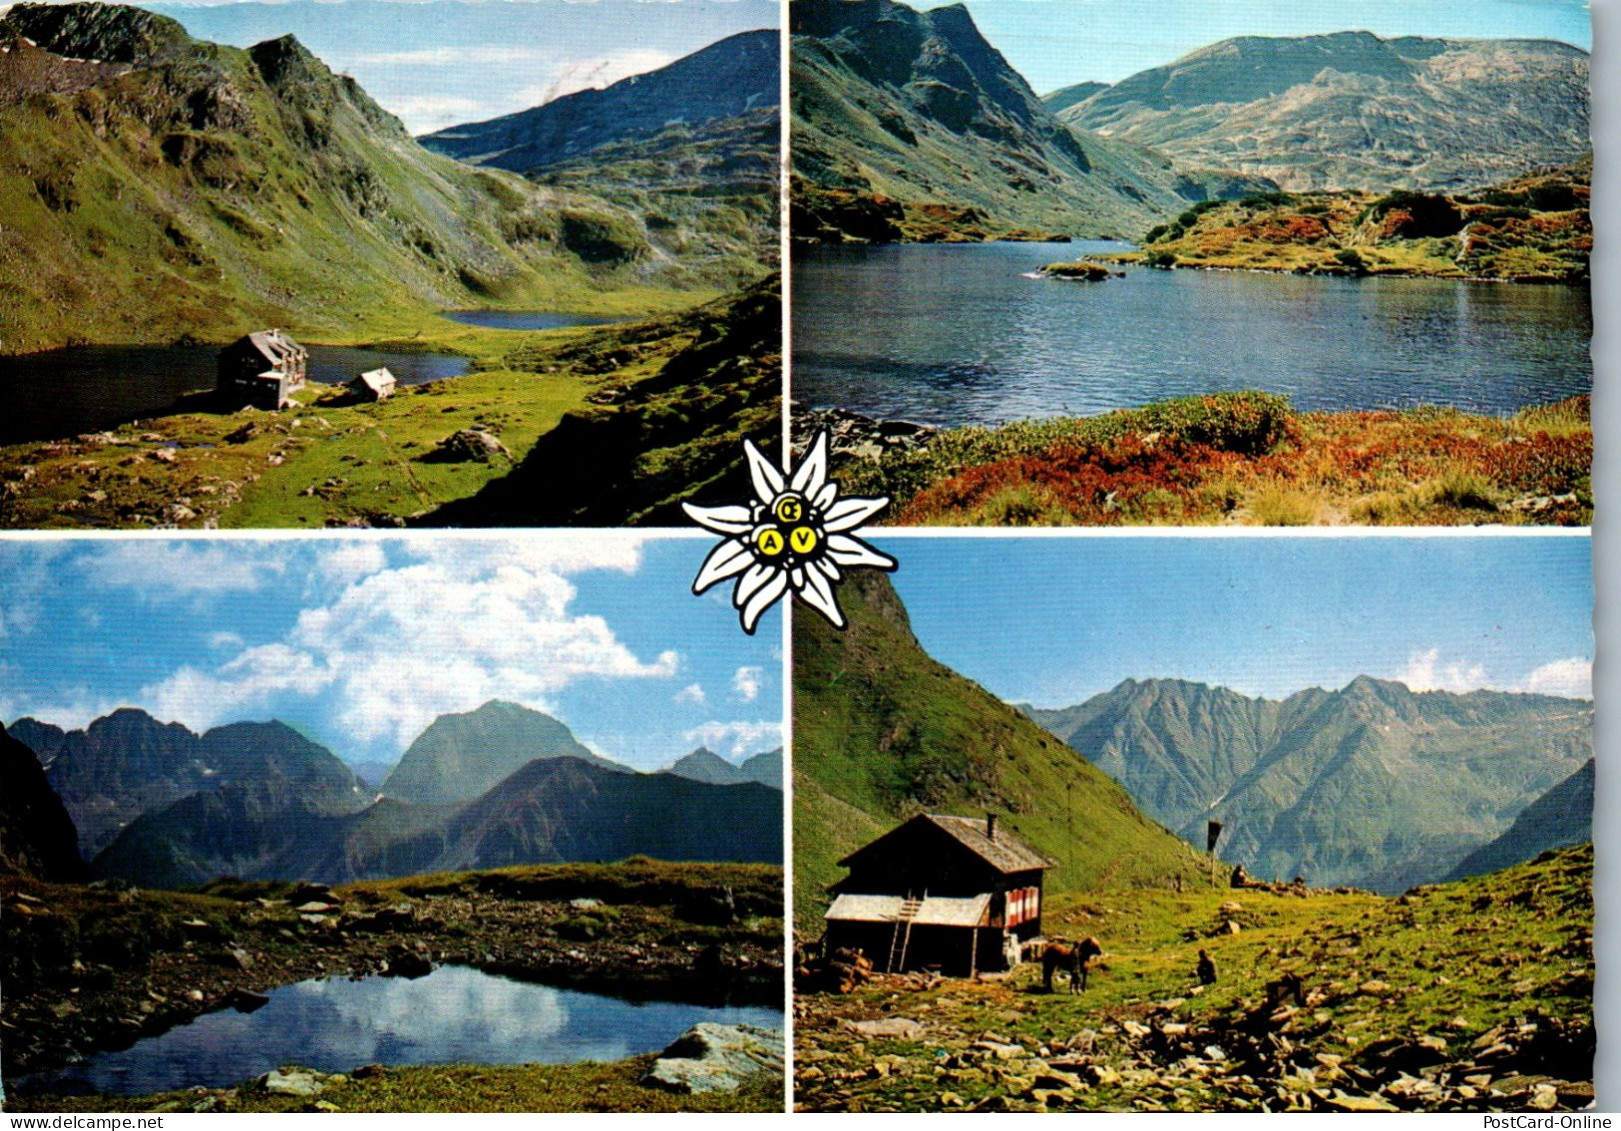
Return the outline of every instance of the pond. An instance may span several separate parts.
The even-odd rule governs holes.
[[[593,326],[614,324],[627,319],[616,317],[608,317],[539,311],[463,310],[443,312],[443,316],[457,322],[487,328],[513,330],[547,330],[579,326]]]
[[[950,426],[1058,415],[1089,415],[1177,396],[1251,388],[1289,394],[1298,409],[1338,411],[1438,404],[1498,415],[1592,390],[1590,293],[1584,287],[1474,283],[1427,279],[1349,279],[1264,273],[1126,268],[1126,277],[1086,284],[1023,277],[1047,263],[1130,247],[1102,241],[1065,244],[910,245],[795,249],[792,396],[805,403]]]
[[[106,429],[136,419],[177,411],[177,401],[183,394],[215,387],[217,371],[215,347],[145,346],[89,346],[0,359],[0,394],[4,395],[9,410],[0,419],[0,443],[7,444],[58,438]],[[402,385],[413,385],[467,373],[471,362],[464,356],[313,345],[308,348],[310,379],[326,383],[344,383],[363,371],[387,366]]]
[[[756,1006],[707,1006],[661,1001],[639,1002],[514,980],[465,967],[446,966],[416,980],[386,977],[305,981],[271,990],[269,1003],[250,1013],[227,1010],[208,1014],[120,1051],[101,1053],[80,1065],[6,1081],[22,1094],[141,1094],[198,1085],[224,1087],[292,1063],[325,1072],[347,1071],[369,1062],[394,1066],[439,1063],[504,1064],[614,1061],[664,1048],[698,1021],[782,1028],[782,1010]]]

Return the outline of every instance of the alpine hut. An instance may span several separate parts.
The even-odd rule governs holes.
[[[350,390],[358,399],[372,401],[381,401],[392,395],[396,388],[397,380],[387,367],[377,369],[361,373],[349,383]]]
[[[219,352],[217,389],[222,396],[237,404],[275,410],[290,404],[291,393],[306,384],[308,352],[282,330],[270,329],[250,333],[227,346]]]
[[[1041,936],[1041,899],[1044,871],[1055,864],[998,826],[995,814],[983,819],[940,815],[917,815],[838,862],[850,872],[830,889],[835,898],[826,913],[825,952],[846,948],[862,950],[880,971],[894,972],[931,966],[954,975],[1006,969],[1022,960],[1025,944]]]

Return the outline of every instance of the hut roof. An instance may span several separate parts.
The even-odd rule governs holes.
[[[384,392],[393,388],[396,384],[396,379],[389,369],[383,367],[378,369],[361,373],[352,384],[362,385],[374,392]]]
[[[1040,854],[1004,829],[996,827],[993,838],[987,819],[943,815],[921,814],[839,861],[841,866],[850,867],[851,862],[888,838],[920,822],[927,823],[945,833],[1003,874],[1045,869],[1055,866],[1057,862]]]
[[[968,897],[925,896],[911,921],[914,925],[970,927],[983,925],[988,914],[991,896],[987,893]],[[827,920],[867,922],[894,922],[899,919],[903,900],[902,896],[842,893],[837,896],[824,916]]]
[[[294,359],[304,354],[303,348],[285,332],[279,329],[269,329],[250,333],[237,341],[236,345],[246,344],[272,365],[278,365],[287,360]]]

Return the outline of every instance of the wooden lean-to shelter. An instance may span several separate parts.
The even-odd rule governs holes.
[[[290,404],[292,392],[304,386],[307,378],[308,352],[287,334],[279,329],[268,329],[248,334],[222,349],[218,356],[217,390],[221,396],[236,404],[274,410]]]
[[[1021,961],[1025,945],[1041,936],[1041,900],[1044,871],[1055,863],[998,826],[994,814],[983,819],[938,815],[918,815],[840,861],[850,874],[831,888],[835,897],[826,914],[825,952],[845,948],[862,950],[879,971],[893,972],[934,967],[947,974],[971,976],[978,972],[1003,970]]]

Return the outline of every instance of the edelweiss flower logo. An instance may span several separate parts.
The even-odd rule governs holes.
[[[747,504],[707,508],[683,503],[683,509],[700,526],[726,536],[707,556],[693,584],[693,594],[700,594],[720,581],[739,575],[732,598],[745,632],[752,634],[761,615],[791,587],[798,596],[837,627],[846,625],[832,588],[842,577],[841,568],[862,567],[893,570],[897,563],[853,535],[861,525],[888,504],[888,497],[839,499],[839,485],[827,478],[828,434],[819,433],[804,461],[785,476],[749,440],[743,442],[756,499]]]

